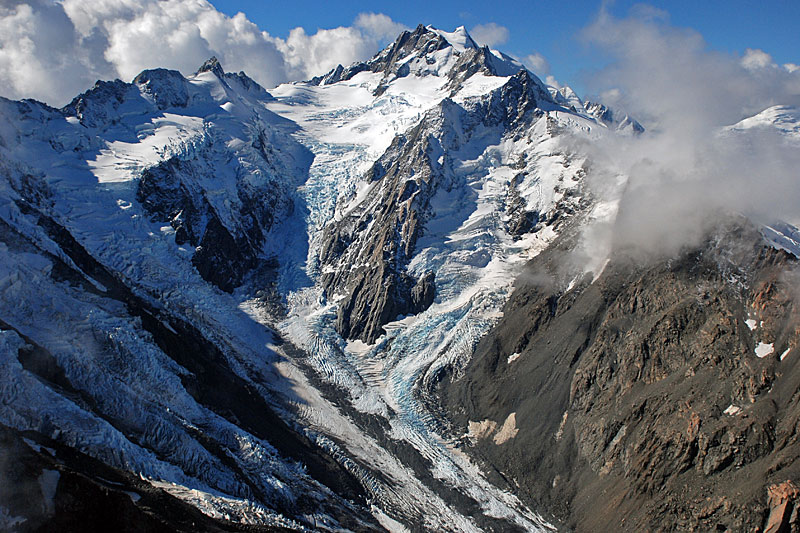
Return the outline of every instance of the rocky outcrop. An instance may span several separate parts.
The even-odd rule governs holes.
[[[777,533],[800,530],[800,518],[797,507],[800,490],[792,481],[786,481],[782,483],[773,485],[768,488],[768,500],[769,514],[767,518],[767,522],[764,528],[764,533]]]
[[[236,217],[222,217],[208,199],[206,190],[197,182],[214,169],[194,159],[187,160],[180,157],[175,157],[144,170],[137,186],[137,198],[154,219],[168,221],[175,231],[175,240],[178,245],[188,243],[196,248],[192,261],[202,277],[229,292],[239,285],[247,274],[255,265],[266,235],[274,221],[276,212],[285,212],[290,206],[285,198],[280,198],[279,189],[271,187],[254,187],[241,183],[237,184],[238,198],[227,201],[235,210]]]
[[[526,204],[524,200],[521,196],[517,187],[517,182],[521,175],[518,175],[509,185],[507,194],[506,207],[506,231],[515,238],[531,231],[539,221],[539,213],[535,211],[530,211],[526,209]]]
[[[386,153],[369,171],[376,180],[376,194],[365,201],[339,222],[326,227],[319,257],[321,265],[330,265],[334,268],[324,269],[320,279],[327,294],[345,293],[344,299],[340,302],[336,325],[341,335],[346,338],[358,338],[370,343],[383,334],[382,326],[401,315],[421,313],[432,301],[433,275],[416,292],[424,297],[412,298],[412,292],[419,282],[405,271],[421,231],[426,208],[435,189],[434,164],[430,155],[433,149],[430,136],[423,126],[418,126],[407,136],[398,137]]]
[[[97,81],[93,87],[75,98],[61,110],[66,116],[75,116],[81,124],[89,128],[102,127],[114,121],[118,115],[117,111],[126,98],[133,96],[138,96],[138,91],[131,85],[118,79],[113,81]]]
[[[569,271],[565,255],[572,246],[567,237],[533,260],[505,308],[497,328],[482,340],[462,378],[441,381],[440,392],[459,434],[467,432],[464,443],[503,482],[577,531],[764,530],[790,531],[796,493],[780,483],[799,480],[797,429],[800,419],[800,402],[795,393],[800,382],[797,348],[800,337],[800,315],[790,274],[797,261],[790,255],[765,245],[758,231],[738,220],[708,238],[704,245],[669,259],[647,260],[619,249],[597,280]],[[498,443],[499,428],[514,413],[516,434]]]
[[[189,102],[189,90],[187,80],[177,71],[162,69],[155,69],[144,71],[135,77],[132,83],[139,86],[141,93],[152,98],[159,109],[165,109],[175,107],[181,108],[187,106]]]

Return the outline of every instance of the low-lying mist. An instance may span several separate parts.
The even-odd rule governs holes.
[[[651,253],[672,255],[683,247],[699,243],[722,214],[743,214],[758,224],[781,220],[797,226],[800,221],[800,128],[788,135],[772,125],[773,118],[782,117],[789,127],[800,124],[800,72],[795,65],[776,65],[766,52],[749,49],[741,56],[712,51],[697,32],[671,26],[665,14],[653,8],[638,6],[625,18],[615,18],[603,9],[581,35],[587,44],[608,54],[612,62],[592,75],[590,85],[600,101],[639,120],[647,130],[644,134],[631,136],[606,135],[572,139],[574,149],[590,154],[589,189],[601,203],[584,233],[582,251],[590,271],[601,267],[613,248],[633,246]],[[764,120],[742,120],[760,114]]]

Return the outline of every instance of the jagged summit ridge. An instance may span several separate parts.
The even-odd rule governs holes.
[[[199,74],[205,72],[211,72],[215,74],[219,77],[224,76],[224,71],[219,61],[216,56],[212,56],[212,57],[205,61],[196,72],[195,74]]]
[[[479,71],[492,76],[510,76],[524,68],[520,63],[502,53],[478,46],[462,26],[451,32],[446,32],[433,27],[420,24],[412,31],[403,31],[394,42],[368,61],[356,63],[347,67],[340,65],[324,75],[313,78],[309,83],[317,85],[327,85],[352,79],[356,75],[365,71],[384,74],[382,82],[374,93],[379,96],[391,81],[411,75],[422,76],[432,75],[457,77],[465,72],[471,75]]]
[[[204,113],[201,108],[216,98],[207,91],[201,89],[197,82],[205,75],[213,75],[223,90],[219,93],[224,100],[239,101],[243,99],[267,101],[273,98],[266,90],[244,72],[232,73],[225,72],[217,57],[212,57],[203,63],[194,74],[186,77],[178,71],[164,68],[147,69],[139,73],[129,84],[120,80],[108,81],[98,80],[92,88],[77,96],[68,104],[61,109],[63,115],[76,117],[86,127],[106,127],[120,112],[120,106],[126,105],[126,113],[146,114],[156,108],[162,111],[172,108],[180,108],[195,107],[190,113]]]

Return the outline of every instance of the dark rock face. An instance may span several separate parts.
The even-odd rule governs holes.
[[[138,96],[138,90],[134,89],[134,86],[117,79],[113,81],[97,81],[93,88],[78,96],[69,104],[61,110],[67,115],[77,117],[82,125],[89,127],[100,127],[112,122],[117,114],[117,110],[127,97],[132,96],[134,90]]]
[[[427,272],[424,276],[419,279],[411,291],[411,301],[412,307],[415,311],[427,309],[433,302],[435,297],[435,274],[432,272]]]
[[[506,231],[515,238],[531,231],[539,221],[539,212],[531,211],[526,210],[526,205],[517,188],[518,179],[513,179],[509,185],[506,203],[506,214],[508,218],[506,222]],[[522,177],[518,175],[517,178]]]
[[[526,71],[521,71],[485,99],[468,102],[462,107],[447,99],[425,117],[420,124],[405,134],[397,137],[368,173],[373,189],[369,196],[343,218],[325,227],[319,260],[324,269],[320,279],[328,295],[344,294],[337,316],[337,330],[346,338],[358,338],[370,344],[383,334],[382,326],[402,315],[419,313],[432,303],[435,288],[433,276],[417,280],[405,270],[414,253],[417,241],[424,231],[424,224],[432,214],[430,201],[439,189],[450,190],[457,186],[452,170],[448,167],[447,154],[467,144],[474,133],[489,128],[498,136],[537,119],[542,115],[538,105],[551,103],[549,96],[541,94],[538,86]]]
[[[770,489],[800,476],[800,448],[794,439],[800,419],[800,400],[795,393],[800,385],[800,310],[795,303],[795,285],[789,276],[796,262],[789,254],[766,247],[754,228],[736,222],[708,238],[704,246],[668,260],[641,262],[618,252],[595,282],[589,274],[568,290],[562,257],[570,245],[563,241],[533,260],[522,279],[538,281],[518,284],[496,329],[482,340],[462,379],[440,381],[443,402],[461,435],[469,425],[468,446],[520,494],[578,531],[713,530],[783,530],[796,519],[797,491]],[[760,359],[753,351],[761,343],[772,343],[775,353]],[[758,324],[752,331],[744,321],[751,319]]]
[[[383,333],[382,326],[400,315],[415,312],[409,295],[417,281],[403,271],[411,257],[421,229],[420,217],[427,201],[421,198],[425,193],[430,194],[432,174],[430,155],[430,144],[421,127],[417,127],[408,138],[398,137],[384,155],[370,171],[377,182],[378,192],[340,222],[326,227],[319,258],[322,265],[335,264],[341,267],[322,274],[322,283],[328,295],[343,290],[347,297],[341,302],[337,322],[337,329],[346,338],[359,338],[370,344]]]
[[[189,100],[188,81],[177,71],[169,70],[161,69],[146,70],[135,77],[132,83],[140,86],[142,93],[151,96],[159,109],[165,109],[173,107],[187,107]]]
[[[196,247],[193,263],[202,277],[229,292],[239,285],[244,277],[254,266],[266,232],[274,222],[274,212],[282,202],[277,192],[269,187],[257,188],[240,184],[238,193],[241,206],[237,211],[236,227],[226,227],[200,187],[196,185],[197,176],[211,169],[196,167],[201,164],[194,160],[187,161],[176,157],[145,170],[138,184],[137,198],[154,219],[169,221],[176,232],[175,237],[177,244],[189,243]]]
[[[360,206],[352,215],[325,229],[324,242],[319,256],[321,264],[334,264],[340,267],[322,274],[322,283],[328,295],[343,290],[346,295],[339,308],[336,328],[344,338],[358,338],[370,343],[383,334],[382,326],[402,315],[419,312],[426,308],[412,302],[411,293],[418,281],[403,271],[412,255],[421,228],[419,198],[423,188],[430,194],[431,166],[428,154],[429,147],[420,149],[414,145],[417,135],[422,136],[420,127],[410,142],[401,137],[395,140],[385,156],[371,169],[374,176],[381,176],[384,166],[390,169],[380,180],[380,190],[368,205]],[[423,292],[434,292],[432,277]],[[417,178],[405,181],[406,172]]]
[[[246,239],[238,242],[217,218],[212,218],[207,225],[203,237],[192,258],[192,263],[203,278],[213,283],[225,291],[232,292],[234,288],[241,284],[243,278],[256,264],[257,249],[251,245]]]

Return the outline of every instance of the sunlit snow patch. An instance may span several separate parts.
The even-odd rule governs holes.
[[[116,183],[129,181],[138,176],[143,169],[159,162],[178,152],[188,143],[203,134],[203,118],[166,113],[161,117],[153,118],[148,136],[141,133],[138,142],[131,143],[122,141],[109,142],[106,148],[102,149],[94,161],[89,161],[89,167],[100,183]]]
[[[760,358],[763,358],[773,353],[774,349],[773,343],[769,343],[759,342],[758,346],[754,350],[755,354]]]
[[[732,404],[731,404],[724,410],[724,414],[731,416],[737,415],[741,412],[741,408]]]

